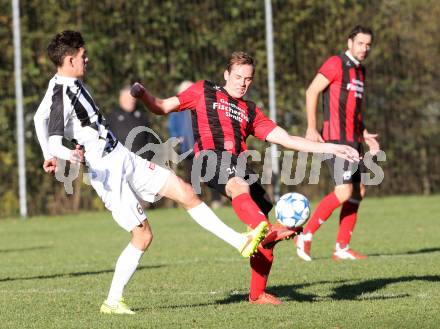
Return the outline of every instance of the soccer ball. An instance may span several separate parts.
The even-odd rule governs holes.
[[[297,193],[287,193],[282,196],[277,203],[275,208],[275,212],[277,220],[283,225],[290,228],[303,226],[302,225],[306,222],[310,215],[310,208],[309,201],[304,195]]]

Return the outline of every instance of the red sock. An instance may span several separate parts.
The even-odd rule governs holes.
[[[253,255],[250,259],[250,263],[252,270],[251,274],[250,291],[250,298],[255,300],[264,292],[266,287],[269,274],[272,265],[273,259],[273,249],[258,248],[257,253]]]
[[[335,209],[340,206],[340,202],[333,191],[323,198],[314,212],[311,218],[306,225],[304,229],[304,233],[311,233],[313,234],[319,229],[320,225],[324,223],[330,216]]]
[[[348,201],[343,204],[340,215],[340,226],[336,242],[339,243],[340,247],[342,248],[349,244],[351,238],[352,232],[356,223],[357,217],[357,212],[359,207],[359,203],[353,203]]]
[[[232,206],[238,217],[242,221],[253,229],[257,227],[262,221],[268,221],[268,220],[251,197],[249,193],[243,193],[232,199]]]

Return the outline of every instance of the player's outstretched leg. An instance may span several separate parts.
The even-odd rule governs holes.
[[[108,296],[100,308],[100,312],[104,314],[125,314],[129,315],[136,314],[127,305],[123,297],[123,290],[135,272],[141,257],[152,241],[153,236],[148,222],[145,220],[142,224],[136,227],[131,231],[132,237],[130,242],[120,255],[116,264],[115,270]]]
[[[177,202],[183,206],[187,210],[189,215],[201,226],[238,250],[242,256],[249,257],[255,253],[259,244],[266,234],[268,229],[267,222],[262,223],[254,228],[251,232],[240,234],[222,222],[212,210],[196,196],[190,185],[172,173],[169,177],[165,185],[159,193],[161,195]]]

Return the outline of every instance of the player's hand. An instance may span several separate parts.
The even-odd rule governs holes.
[[[331,153],[335,154],[336,156],[344,159],[350,162],[359,162],[360,160],[360,156],[357,150],[347,145],[335,144],[330,144],[330,143],[326,145],[331,145],[332,151]]]
[[[377,140],[378,134],[374,134],[370,133],[365,129],[363,135],[364,140],[367,145],[368,145],[370,153],[373,155],[376,155],[380,149],[380,146]]]
[[[317,129],[309,128],[308,128],[306,132],[306,134],[305,138],[311,141],[324,143],[324,141],[321,135],[318,131]]]
[[[57,162],[57,158],[54,157],[54,158],[49,159],[44,161],[43,165],[43,169],[46,173],[53,174],[56,170]]]
[[[132,97],[137,98],[141,98],[144,93],[145,93],[145,89],[143,85],[137,82],[136,82],[131,86],[130,91],[130,93]]]
[[[84,151],[81,145],[76,145],[75,149],[71,151],[70,157],[69,161],[74,164],[77,164],[84,163]]]

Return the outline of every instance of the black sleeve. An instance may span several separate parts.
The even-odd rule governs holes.
[[[63,136],[64,134],[64,115],[63,92],[63,85],[55,84],[53,91],[52,102],[50,109],[48,128],[48,136],[58,135]]]

